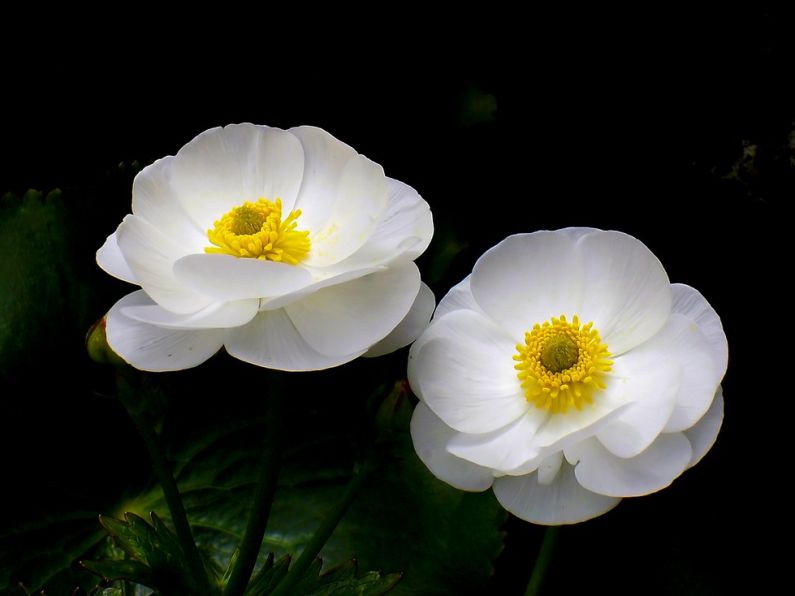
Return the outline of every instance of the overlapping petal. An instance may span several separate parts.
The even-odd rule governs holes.
[[[510,424],[524,414],[530,406],[523,396],[512,362],[513,343],[499,327],[478,313],[463,310],[451,313],[437,320],[433,325],[435,337],[412,347],[409,358],[415,363],[409,367],[409,380],[413,389],[445,424],[459,431],[473,433],[486,433]]]
[[[166,157],[145,168],[134,180],[132,211],[96,254],[101,268],[121,279],[141,286],[150,300],[144,303],[122,303],[108,323],[120,354],[133,364],[140,362],[150,370],[175,370],[182,364],[193,366],[219,349],[197,349],[190,337],[221,338],[229,353],[259,365],[288,370],[310,370],[338,365],[370,350],[371,355],[386,353],[412,342],[433,313],[433,295],[426,287],[421,291],[418,271],[412,261],[427,248],[434,229],[429,207],[412,187],[385,177],[382,167],[315,126],[287,130],[244,124],[211,129],[197,136],[173,156]],[[277,213],[276,200],[281,201],[281,220],[253,228],[262,240],[281,248],[305,230],[310,247],[283,254],[258,247],[228,254],[205,253],[212,244],[207,233],[225,216],[223,233],[243,239],[253,221],[247,213]],[[157,365],[154,336],[160,332],[172,348],[167,362]],[[266,211],[252,211],[259,200],[269,201]],[[144,359],[136,341],[149,341]],[[296,233],[278,225],[294,220]],[[195,353],[175,356],[183,348]],[[123,341],[118,337],[123,331],[131,337]]]
[[[484,254],[476,263],[472,274],[450,290],[440,302],[432,322],[411,348],[408,372],[411,385],[421,400],[412,434],[415,444],[429,450],[420,456],[438,477],[456,486],[477,485],[489,470],[496,478],[492,487],[501,505],[522,519],[548,525],[575,523],[600,515],[615,506],[622,497],[643,495],[662,489],[702,458],[715,441],[723,416],[723,398],[718,386],[726,370],[727,344],[718,316],[701,294],[686,285],[671,285],[660,262],[641,242],[625,234],[582,227],[511,236]],[[586,368],[583,377],[556,366],[569,355],[546,356],[546,349],[568,349],[564,333],[573,333],[592,348],[577,347],[574,362]],[[513,366],[515,354],[524,380],[531,376],[526,400]],[[565,391],[581,391],[578,402]]]
[[[247,325],[229,331],[225,346],[229,354],[243,361],[260,366],[288,371],[298,371],[321,370],[337,366],[353,360],[362,354],[364,350],[347,354],[325,355],[317,351],[301,335],[284,309],[269,311],[262,311]]]
[[[213,223],[232,208],[246,201],[255,201],[262,197],[271,200],[280,198],[287,213],[293,209],[304,177],[305,164],[303,146],[294,135],[280,129],[246,124],[234,124],[205,131],[181,148],[175,157],[171,166],[170,183],[174,197],[199,230],[205,231],[213,227]]]
[[[411,432],[414,442],[415,449],[419,457],[436,476],[459,489],[471,491],[483,491],[490,487],[494,480],[491,470],[477,465],[455,456],[447,449],[447,445],[451,438],[455,436],[456,432],[444,424],[425,404],[419,403],[411,420]]]
[[[107,314],[106,335],[109,346],[130,364],[138,369],[155,372],[179,370],[197,366],[217,352],[222,346],[227,335],[227,329],[178,329],[148,324],[124,315],[125,309],[155,306],[154,302],[143,291],[139,290],[128,295],[117,302]]]
[[[558,525],[578,523],[602,515],[616,506],[621,499],[591,492],[582,486],[576,479],[573,467],[563,461],[553,481],[542,485],[536,472],[519,476],[507,476],[496,479],[493,487],[495,495],[502,506],[521,519],[541,525]]]

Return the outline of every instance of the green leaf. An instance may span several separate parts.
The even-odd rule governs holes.
[[[85,308],[86,288],[77,278],[70,245],[68,217],[60,191],[53,191],[45,197],[41,192],[30,190],[20,199],[11,194],[0,197],[0,323],[0,378],[11,372],[22,363],[35,362],[42,353],[46,353],[69,332],[83,333],[86,316]],[[59,333],[52,333],[53,321],[59,321]]]
[[[364,568],[404,572],[404,578],[394,589],[393,594],[451,594],[476,593],[484,589],[493,572],[492,562],[502,550],[503,538],[500,528],[507,515],[490,492],[475,494],[458,491],[433,477],[415,455],[409,436],[403,435],[367,481],[361,494],[321,552],[322,558],[336,565],[353,555]],[[278,493],[266,542],[267,546],[281,552],[299,552],[328,507],[341,492],[343,483],[325,484],[308,480],[302,483],[283,487]]]
[[[435,479],[415,455],[407,429],[398,424],[402,416],[396,416],[385,441],[379,443],[379,458],[362,491],[320,554],[324,562],[333,568],[356,558],[362,569],[380,570],[383,574],[365,573],[355,578],[379,590],[389,584],[392,594],[461,594],[482,592],[493,571],[491,564],[502,548],[501,526],[507,516],[490,493],[474,494],[461,492]],[[249,595],[267,594],[288,565],[285,555],[297,556],[331,507],[339,500],[352,473],[356,452],[352,443],[357,423],[347,408],[340,408],[333,419],[327,410],[320,409],[304,415],[289,435],[275,501],[259,561],[258,574],[249,591]],[[195,434],[171,451],[176,475],[195,537],[210,569],[214,569],[219,583],[240,541],[248,513],[263,432],[260,422],[248,412],[220,428],[216,419],[207,420],[204,427],[190,427]],[[131,512],[124,521],[103,517],[103,524],[115,536],[119,546],[135,560],[155,570],[168,567],[175,560],[184,575],[179,546],[156,515],[150,524],[139,517],[153,511],[166,518],[168,512],[158,487],[125,501],[123,510]],[[351,578],[340,570],[337,579],[325,578],[338,594],[354,589]],[[75,549],[62,557],[67,568],[70,560],[103,558]],[[184,585],[184,578],[167,576],[165,584],[156,576],[159,588]],[[268,552],[276,553],[276,563],[268,563]],[[404,573],[398,584],[395,572]]]
[[[75,511],[51,516],[33,523],[24,524],[13,531],[0,536],[0,593],[21,594],[17,586],[20,581],[35,594],[46,585],[53,584],[73,587],[79,585],[88,590],[99,582],[89,573],[71,566],[75,560],[102,549],[107,537],[98,524],[96,513]]]
[[[176,594],[190,593],[191,576],[175,534],[165,526],[155,513],[151,513],[152,525],[133,513],[126,513],[123,521],[107,517],[100,517],[100,522],[119,547],[148,571],[145,584],[156,588],[163,593]],[[111,565],[112,560],[103,562]]]
[[[284,556],[274,563],[274,554],[270,553],[260,569],[252,579],[245,592],[245,596],[265,596],[273,591],[281,580],[286,576],[291,559],[289,555]]]
[[[155,587],[155,579],[152,570],[147,566],[139,562],[130,560],[105,560],[101,561],[81,561],[81,565],[86,569],[102,577],[105,582],[110,582],[118,580],[125,580],[151,587]]]
[[[296,585],[295,593],[307,596],[378,596],[392,590],[402,577],[401,573],[396,573],[385,575],[372,571],[360,575],[358,571],[358,562],[353,559],[328,570],[317,577],[321,562],[317,559],[314,566],[310,567],[304,579]]]
[[[405,573],[393,594],[460,594],[481,591],[493,573],[492,562],[502,550],[503,538],[500,528],[508,516],[490,492],[477,494],[461,492],[436,479],[417,458],[406,428],[394,433],[363,490],[320,554],[329,565],[340,565],[355,557],[363,568]],[[204,551],[224,566],[229,561],[243,533],[258,453],[252,446],[262,433],[255,422],[206,435],[200,443],[193,446],[179,467],[178,479],[194,531]],[[297,437],[286,452],[277,492],[262,550],[280,555],[298,555],[332,505],[339,499],[351,475],[353,455],[345,438],[310,427],[306,436]],[[162,500],[157,493],[144,496],[142,506],[164,511]]]

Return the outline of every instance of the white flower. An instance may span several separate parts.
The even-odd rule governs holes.
[[[140,172],[133,183],[132,210],[97,253],[97,262],[106,272],[143,288],[121,299],[108,313],[107,338],[111,347],[134,367],[152,371],[177,370],[199,365],[223,346],[233,357],[265,367],[286,370],[313,370],[336,366],[360,356],[386,353],[411,342],[427,323],[434,306],[433,294],[421,281],[414,259],[427,248],[434,229],[428,204],[409,186],[385,176],[381,167],[319,128],[300,127],[287,130],[243,124],[207,130],[183,147],[176,155],[162,158]]]
[[[454,287],[440,303],[431,324],[420,336],[410,351],[409,380],[420,401],[412,419],[411,430],[417,454],[437,477],[462,490],[481,491],[491,487],[502,506],[524,520],[547,525],[574,523],[603,514],[625,497],[644,495],[662,489],[702,458],[715,441],[724,414],[720,383],[726,369],[728,349],[719,318],[700,293],[687,285],[671,284],[661,264],[643,244],[627,234],[582,228],[511,236],[481,256],[470,276]]]

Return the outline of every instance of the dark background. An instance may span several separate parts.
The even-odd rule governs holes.
[[[297,35],[273,38],[254,28],[234,43],[203,29],[177,40],[162,22],[130,34],[37,31],[23,43],[12,38],[3,51],[0,120],[0,192],[61,188],[76,232],[70,235],[78,272],[91,289],[76,322],[63,313],[0,378],[0,460],[6,487],[1,529],[74,502],[98,511],[114,501],[130,482],[145,482],[149,471],[133,431],[114,401],[101,397],[104,373],[82,356],[82,331],[129,289],[95,268],[92,255],[129,209],[131,180],[137,167],[173,152],[210,126],[246,121],[283,127],[305,124],[319,125],[384,166],[387,174],[415,186],[432,207],[437,230],[433,246],[419,262],[438,298],[467,273],[481,253],[510,233],[580,225],[622,230],[642,239],[663,262],[671,279],[700,289],[722,317],[730,346],[730,365],[725,381],[726,419],[716,446],[701,464],[656,496],[627,500],[606,517],[566,530],[547,585],[549,595],[587,588],[617,593],[721,594],[742,583],[772,583],[784,555],[769,546],[771,532],[787,541],[791,495],[785,487],[792,408],[787,374],[791,348],[782,345],[790,326],[783,284],[792,274],[783,211],[795,192],[791,29],[788,17],[749,10],[733,13],[638,16],[630,29],[604,14],[577,20],[547,17],[521,24],[507,16],[464,29],[452,23],[420,30],[413,26],[367,40],[338,32],[316,37],[309,58],[297,46]],[[519,594],[526,579],[539,529],[511,519],[506,548],[497,563],[492,593]],[[187,418],[214,411],[212,391],[182,398]],[[405,354],[385,365],[398,372]],[[450,260],[437,256],[452,246]]]

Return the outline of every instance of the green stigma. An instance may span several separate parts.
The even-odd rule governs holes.
[[[248,235],[255,234],[261,230],[263,224],[267,220],[263,212],[245,205],[234,209],[233,222],[231,228],[234,233],[240,235]]]
[[[577,345],[567,334],[560,334],[549,338],[544,344],[540,356],[540,362],[545,368],[551,372],[558,373],[570,368],[578,362],[579,356],[579,350]]]

